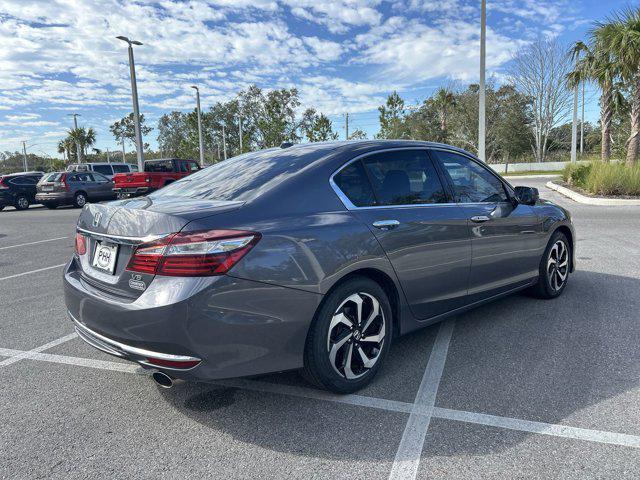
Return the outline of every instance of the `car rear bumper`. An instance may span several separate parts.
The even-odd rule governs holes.
[[[140,195],[151,192],[153,190],[149,187],[116,187],[112,190],[116,193],[131,195]]]
[[[306,335],[316,309],[322,299],[321,295],[304,291],[225,276],[197,278],[156,277],[138,299],[121,299],[100,291],[84,281],[74,259],[65,267],[64,280],[65,299],[68,311],[81,338],[102,351],[163,371],[176,378],[202,381],[259,374],[298,368],[302,366]],[[175,356],[201,360],[201,364],[189,369],[173,369],[150,364],[149,358],[174,358]]]
[[[64,192],[41,192],[37,193],[35,197],[36,201],[41,202],[69,202],[73,200],[73,195],[66,191]]]

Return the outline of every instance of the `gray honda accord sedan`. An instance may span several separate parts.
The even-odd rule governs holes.
[[[447,145],[412,141],[356,141],[286,146],[245,154],[206,168],[145,197],[85,206],[78,220],[74,255],[63,273],[67,309],[79,336],[94,347],[152,370],[157,383],[167,387],[176,379],[202,381],[298,369],[314,384],[339,393],[354,392],[371,381],[381,366],[394,338],[485,302],[525,289],[541,299],[557,298],[563,291],[574,268],[575,235],[568,211],[539,197],[536,188],[513,187],[470,153]]]

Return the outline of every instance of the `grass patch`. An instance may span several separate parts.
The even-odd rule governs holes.
[[[630,166],[624,163],[611,163],[593,162],[586,164],[571,164],[567,165],[562,173],[563,180],[570,186],[577,187],[589,193],[596,195],[619,196],[640,196],[640,164]]]

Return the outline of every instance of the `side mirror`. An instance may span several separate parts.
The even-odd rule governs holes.
[[[539,192],[537,188],[531,187],[522,186],[518,186],[514,188],[515,192],[515,195],[519,203],[526,205],[535,205],[539,198]]]

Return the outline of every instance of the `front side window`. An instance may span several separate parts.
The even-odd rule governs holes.
[[[108,178],[101,174],[96,172],[93,172],[92,175],[94,179],[94,181],[101,182],[108,182],[109,180]]]
[[[364,158],[362,162],[367,170],[368,176],[372,183],[378,205],[402,205],[447,203],[448,198],[434,167],[424,150],[400,150],[379,153]]]
[[[459,203],[490,203],[505,202],[509,200],[502,182],[484,167],[464,156],[448,151],[433,150],[431,153],[433,157],[437,159],[446,175],[449,179],[453,189],[455,201]]]
[[[185,162],[179,161],[181,162],[176,162],[177,164],[177,171],[179,171],[181,173],[189,173],[189,168],[188,170],[187,162]]]
[[[333,177],[333,181],[343,193],[351,202],[355,206],[360,207],[371,206],[375,204],[375,199],[371,185],[367,177],[363,166],[360,161],[355,161],[345,167]]]
[[[193,172],[200,170],[200,167],[198,163],[194,162],[189,162],[190,170]]]

